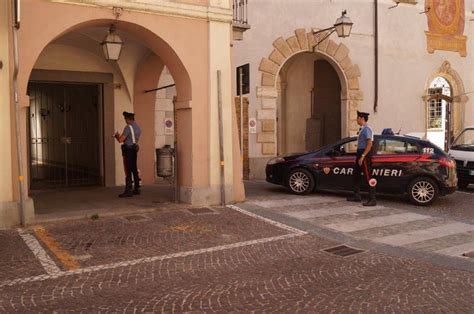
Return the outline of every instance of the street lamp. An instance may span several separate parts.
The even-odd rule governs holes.
[[[119,36],[115,33],[115,24],[111,24],[110,28],[108,33],[104,39],[101,44],[103,48],[104,54],[107,61],[111,60],[116,61],[119,59],[123,43],[123,42]]]
[[[333,26],[320,30],[313,30],[313,34],[318,34],[323,32],[330,31],[327,35],[316,43],[313,49],[315,48],[333,33],[336,32],[338,36],[339,37],[344,38],[350,36],[351,31],[353,23],[350,18],[346,16],[346,10],[342,11],[341,17],[338,18]]]

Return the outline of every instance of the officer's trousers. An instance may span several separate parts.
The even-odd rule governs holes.
[[[132,177],[133,175],[134,189],[136,191],[138,191],[140,187],[140,180],[138,172],[137,163],[137,146],[135,145],[129,146],[131,145],[122,145],[122,151],[123,161],[126,183],[125,192],[132,192]]]
[[[363,179],[369,186],[369,198],[375,200],[376,190],[375,185],[371,187],[369,183],[372,178],[372,167],[371,154],[369,153],[364,159],[362,165],[359,165],[358,161],[361,157],[365,149],[359,149],[356,154],[356,158],[354,170],[353,175],[354,193],[358,195],[360,192],[360,184]]]

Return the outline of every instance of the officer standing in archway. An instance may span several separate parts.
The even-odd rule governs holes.
[[[376,186],[377,182],[376,179],[372,178],[372,172],[371,151],[374,137],[372,129],[367,124],[369,113],[357,111],[357,122],[360,127],[358,134],[356,161],[353,174],[354,191],[354,195],[348,197],[347,201],[361,202],[360,189],[361,178],[362,174],[369,185],[369,200],[363,203],[364,206],[376,206]]]
[[[114,135],[117,141],[122,144],[121,148],[122,152],[125,176],[126,176],[126,182],[125,191],[118,197],[129,197],[140,194],[140,181],[137,164],[137,154],[139,149],[138,142],[142,131],[135,121],[135,114],[124,111],[123,114],[126,124],[121,136],[117,131]],[[132,176],[133,175],[134,188],[132,192]]]

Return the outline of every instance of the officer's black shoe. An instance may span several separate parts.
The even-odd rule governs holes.
[[[135,189],[134,191],[133,189],[133,194],[136,195],[140,195],[141,193],[140,189]]]
[[[121,194],[119,194],[119,196],[120,198],[131,197],[133,196],[133,193],[130,191],[126,191]]]
[[[362,206],[376,206],[376,204],[377,204],[375,199],[370,199],[362,204],[364,205]]]
[[[355,194],[351,196],[349,196],[347,197],[347,201],[356,202],[361,202],[362,200],[360,195],[359,194]]]

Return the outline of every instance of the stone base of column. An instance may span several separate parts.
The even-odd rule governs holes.
[[[21,219],[19,209],[19,202],[0,202],[0,228],[9,228],[21,225]],[[31,223],[34,219],[35,212],[34,209],[34,203],[31,198],[27,198],[24,205],[25,209],[25,223],[27,224]]]
[[[200,188],[184,187],[180,187],[180,202],[184,203],[188,203],[194,206],[200,206],[221,205],[221,190],[220,186],[213,186],[211,187]],[[226,204],[234,203],[242,200],[234,200],[233,185],[226,185],[225,190],[226,200]]]

